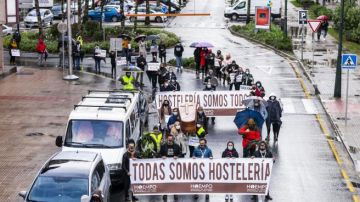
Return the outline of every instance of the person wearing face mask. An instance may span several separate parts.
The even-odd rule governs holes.
[[[261,141],[258,145],[258,148],[260,148],[256,151],[255,152],[251,158],[272,158],[275,163],[275,157],[274,159],[273,155],[270,150],[269,150],[267,145],[265,141]],[[270,195],[269,190],[267,194],[265,197],[266,200],[272,200],[272,197]],[[252,200],[257,200],[257,196],[255,194],[252,198]]]
[[[247,107],[252,110],[259,112],[262,116],[265,121],[268,116],[268,113],[266,108],[264,104],[263,104],[261,100],[254,99],[253,101],[249,103]]]
[[[276,142],[278,139],[280,128],[282,124],[281,118],[282,116],[282,111],[283,111],[281,102],[278,100],[277,99],[275,94],[273,93],[271,93],[267,102],[267,108],[268,116],[266,120],[267,132],[267,136],[266,140],[268,141],[270,140],[270,136],[271,124],[273,127],[274,141]]]
[[[205,138],[201,138],[199,141],[199,145],[194,151],[193,156],[194,160],[196,158],[208,158],[212,159],[213,157],[212,151],[207,145],[207,140]],[[207,193],[206,195],[206,200],[210,199],[209,198],[209,196]],[[194,199],[198,199],[198,195],[194,195]]]
[[[135,79],[131,74],[131,72],[126,72],[125,75],[123,75],[120,79],[121,84],[122,83],[124,91],[125,90],[135,90],[135,84],[134,86],[135,80]]]
[[[124,173],[125,179],[124,184],[125,196],[127,201],[130,201],[129,195],[130,189],[129,190],[131,182],[130,181],[130,173],[129,169],[130,159],[136,159],[140,158],[140,154],[136,151],[135,142],[133,139],[129,139],[127,145],[127,152],[125,152],[122,158],[122,169]],[[134,196],[132,196],[132,201],[137,201],[138,199]]]
[[[156,151],[154,151],[158,154],[159,154],[162,142],[163,142],[163,135],[159,129],[159,127],[158,126],[154,126],[153,129],[153,131],[149,133],[149,136],[153,139],[156,144]]]
[[[170,84],[174,90],[175,91],[180,91],[181,89],[180,85],[177,81],[176,79],[171,79],[170,82]]]
[[[170,130],[173,125],[177,121],[181,122],[180,113],[179,115],[179,110],[178,108],[174,108],[172,114],[169,119],[167,123],[167,130],[170,131]]]
[[[199,106],[197,110],[196,123],[200,123],[204,128],[207,134],[208,124],[208,119],[204,112],[203,107]]]
[[[255,96],[262,97],[262,99],[265,95],[265,91],[264,87],[263,87],[261,82],[259,81],[258,80],[255,84]]]
[[[209,50],[208,48],[208,52],[205,58],[206,63],[205,66],[205,73],[207,73],[210,69],[213,70],[215,65],[215,55],[210,48]]]
[[[234,146],[234,142],[230,141],[227,142],[227,147],[222,153],[222,158],[239,158],[239,155]],[[228,195],[228,193],[225,197],[226,202],[227,201],[230,199],[231,202],[233,200],[233,196],[232,194]]]
[[[257,127],[255,121],[251,118],[250,118],[245,126],[241,127],[238,131],[239,134],[243,136],[242,144],[243,148],[243,156],[244,158],[252,156],[252,155],[255,151],[256,147],[256,145],[261,138],[260,132]]]
[[[165,128],[167,123],[169,119],[172,114],[172,110],[168,100],[164,100],[161,107],[159,111],[159,122],[161,126],[161,128]]]
[[[242,85],[242,78],[244,73],[242,68],[240,67],[236,74],[235,75],[235,90],[240,90],[240,86]]]
[[[175,89],[173,85],[170,85],[170,81],[167,79],[165,79],[165,81],[160,87],[160,92],[175,91]]]
[[[230,65],[228,65],[227,71],[229,72],[229,76],[228,80],[230,85],[229,88],[230,92],[235,84],[235,79],[236,75],[238,72],[240,68],[236,63],[236,62],[234,59]]]
[[[180,146],[182,152],[181,157],[185,157],[185,156],[187,152],[187,143],[186,135],[182,132],[180,124],[181,123],[177,121],[173,126],[170,133],[173,137],[174,135],[174,142]]]
[[[252,86],[253,82],[254,82],[253,75],[251,74],[249,69],[248,68],[245,70],[245,74],[243,74],[242,79],[242,85]]]
[[[205,90],[216,90],[216,88],[218,84],[218,79],[215,77],[214,72],[211,68],[208,72],[208,73],[204,80],[203,84],[204,84],[206,88],[210,88],[208,89]],[[208,83],[210,86],[211,87],[207,87]]]
[[[194,151],[196,146],[198,146],[199,142],[199,141],[201,138],[205,138],[207,133],[206,132],[204,128],[202,127],[201,123],[197,123],[196,126],[196,132],[195,134],[191,134],[192,137],[195,137],[196,141],[197,141],[196,144],[192,145],[190,145],[190,140],[189,142],[189,149],[190,157],[193,157]],[[188,138],[190,139],[190,137]]]
[[[215,59],[217,63],[214,65],[216,65],[215,68],[215,74],[217,75],[215,75],[220,81],[221,77],[221,69],[223,65],[224,57],[221,52],[221,50],[218,50],[216,55],[215,58]]]

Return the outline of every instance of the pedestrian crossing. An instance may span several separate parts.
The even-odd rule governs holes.
[[[283,106],[283,114],[290,114],[288,115],[295,114],[310,114],[308,115],[318,114],[319,110],[317,108],[313,99],[309,99],[293,98],[282,98],[280,99]]]

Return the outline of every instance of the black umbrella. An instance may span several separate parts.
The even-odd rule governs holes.
[[[142,39],[145,39],[147,37],[144,35],[138,35],[137,38],[136,36],[134,40],[137,42]]]
[[[150,35],[146,36],[146,39],[144,40],[150,41],[155,40],[159,40],[160,38],[160,36],[156,35]]]
[[[129,35],[125,34],[121,34],[120,33],[119,38],[126,38],[130,40],[131,40],[131,37]]]

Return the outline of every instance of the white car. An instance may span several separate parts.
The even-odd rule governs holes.
[[[30,27],[38,26],[38,21],[36,13],[36,9],[32,9],[27,15],[24,20],[25,25],[27,28]],[[53,23],[53,19],[54,17],[52,13],[49,9],[40,9],[40,13],[41,19],[43,26],[45,26],[48,24],[52,25]]]
[[[28,192],[26,191],[22,191],[18,194],[27,202],[36,201],[60,201],[73,202],[86,201],[90,201],[91,195],[96,191],[100,191],[105,202],[110,202],[110,188],[111,184],[109,171],[100,154],[92,152],[76,151],[63,151],[57,153],[50,158],[41,169],[31,186]]]
[[[159,14],[159,16],[150,16],[150,21],[154,21],[160,23],[168,21],[166,16],[160,16],[164,13],[153,11],[155,10],[150,9],[150,14]],[[146,14],[146,8],[144,7],[139,7],[138,10],[137,14]],[[140,21],[145,21],[146,16],[137,16],[137,20]],[[134,16],[130,16],[129,18],[130,22],[134,22],[135,21],[135,17]],[[128,14],[135,14],[135,9],[133,9],[129,11]]]
[[[5,36],[13,34],[13,31],[12,27],[6,26],[7,25],[2,25],[2,32],[3,36]]]

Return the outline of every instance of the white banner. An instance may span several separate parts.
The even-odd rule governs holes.
[[[122,39],[120,38],[110,38],[110,51],[121,51],[122,49]]]
[[[11,56],[18,57],[20,57],[20,50],[18,49],[11,49]]]
[[[172,109],[175,108],[179,108],[180,105],[184,105],[187,103],[195,103],[196,106],[202,106],[206,115],[209,116],[233,116],[239,111],[243,110],[246,106],[242,104],[242,100],[246,99],[250,95],[250,90],[242,90],[238,91],[186,91],[164,92],[160,92],[156,94],[156,106],[159,110],[164,100],[168,100]]]
[[[106,50],[100,49],[98,54],[96,54],[96,56],[104,58],[106,58]]]
[[[160,63],[149,63],[151,62],[147,63],[147,68],[148,66],[147,71],[158,71],[160,68]]]
[[[177,159],[171,158],[165,159],[144,159],[130,160],[130,169],[132,189],[135,195],[160,195],[169,193],[174,194],[203,194],[207,193],[216,194],[223,194],[227,193],[253,195],[266,195],[268,191],[272,168],[273,163],[273,159],[269,158],[264,159],[260,158],[234,158],[230,160],[225,158],[217,159],[187,159],[181,158]]]
[[[127,61],[125,57],[120,57],[122,58],[118,58],[117,62],[117,66],[126,66],[127,65]]]

